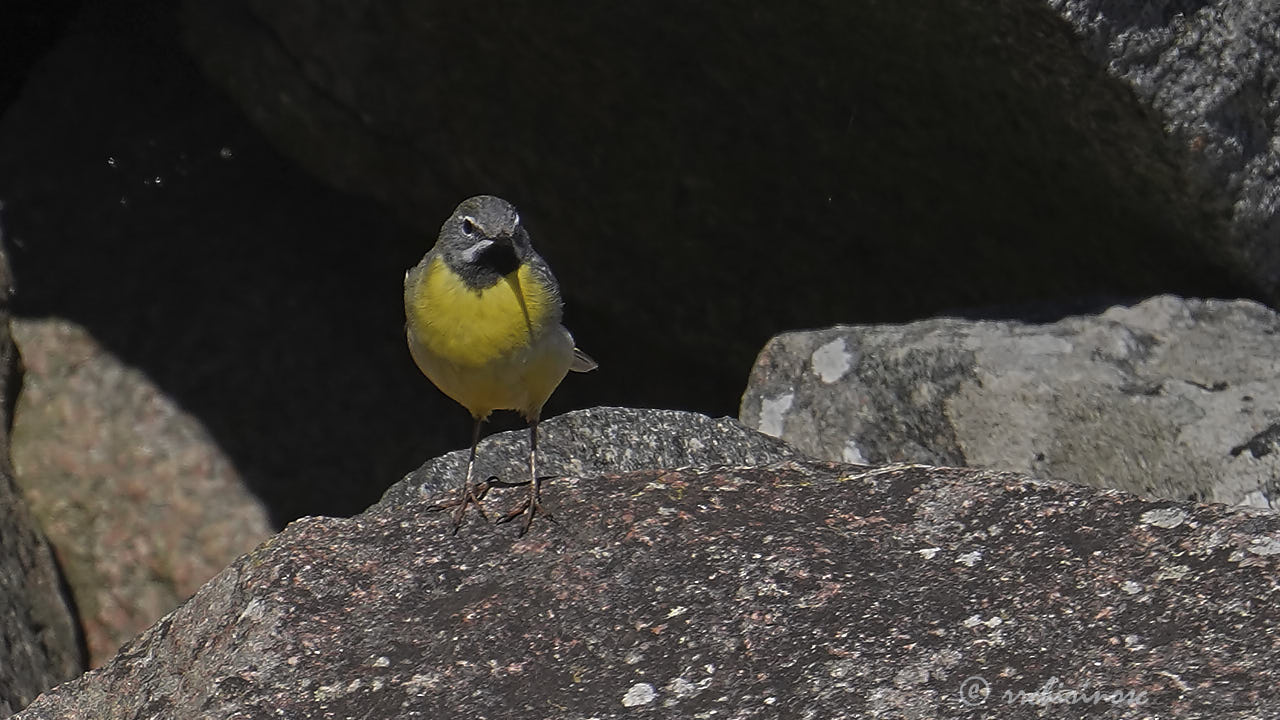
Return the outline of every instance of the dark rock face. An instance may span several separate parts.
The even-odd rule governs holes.
[[[350,519],[303,519],[229,568],[105,666],[38,699],[20,718],[271,717],[397,718],[526,716],[551,718],[725,717],[1060,717],[1069,689],[1091,717],[1187,716],[1262,717],[1280,712],[1276,666],[1280,517],[1224,507],[1147,501],[1129,495],[978,470],[897,466],[880,469],[802,461],[764,467],[642,472],[553,481],[546,489],[560,524],[541,523],[520,540],[511,526],[468,525],[454,538],[445,517],[425,514],[426,497]]]
[[[79,641],[75,617],[64,594],[53,555],[13,481],[9,458],[10,415],[19,386],[16,371],[17,355],[9,330],[9,300],[11,281],[7,260],[0,250],[0,405],[3,409],[0,419],[0,718],[24,707],[42,691],[74,676],[83,669],[85,660]]]
[[[1111,74],[1127,83],[1142,102],[1157,111],[1175,139],[1189,149],[1188,169],[1203,178],[1203,185],[1223,188],[1230,203],[1230,250],[1273,300],[1280,292],[1280,248],[1274,240],[1280,232],[1280,197],[1274,191],[1280,172],[1280,49],[1274,40],[1280,32],[1280,5],[1264,0],[1110,2],[1106,0],[1047,0],[1081,34],[1087,52]]]
[[[1189,300],[1164,295],[1133,306],[1045,325],[936,319],[899,326],[854,326],[780,335],[762,350],[743,400],[743,423],[784,440],[813,457],[874,464],[900,462],[991,467],[1154,496],[1270,507],[1279,499],[1280,455],[1275,437],[1280,405],[1280,316],[1257,303]]]
[[[0,717],[5,717],[29,704],[39,693],[75,676],[83,670],[86,660],[78,641],[76,619],[61,588],[56,564],[47,544],[6,471],[0,477],[0,547],[5,552],[0,559],[0,601],[4,609],[0,616],[0,701]]]
[[[80,5],[80,0],[12,0],[0,6],[0,114],[19,92],[30,68],[36,61],[57,39]]]

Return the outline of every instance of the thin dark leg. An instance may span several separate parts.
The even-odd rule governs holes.
[[[428,510],[433,511],[455,508],[453,514],[453,534],[457,534],[465,518],[465,512],[468,504],[474,504],[481,517],[488,520],[480,501],[488,493],[489,485],[487,481],[472,486],[474,467],[483,419],[476,419],[473,429],[472,439],[466,473],[456,499],[431,506]]]
[[[463,489],[469,488],[472,480],[479,438],[483,420],[476,420],[473,425],[473,429],[472,438]]]
[[[536,502],[539,497],[539,484],[536,469],[537,433],[538,419],[530,420],[530,448],[529,461],[531,484],[531,500]]]
[[[529,496],[498,522],[509,522],[525,513],[525,519],[519,535],[523,536],[530,528],[535,515],[543,515],[549,520],[555,522],[554,518],[540,502],[540,484],[536,469],[537,431],[538,419],[533,417],[530,421],[530,453],[529,457],[530,479],[530,487]]]

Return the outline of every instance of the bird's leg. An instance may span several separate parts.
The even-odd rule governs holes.
[[[555,523],[554,517],[543,506],[540,501],[540,483],[536,471],[536,455],[538,418],[530,418],[530,453],[529,457],[530,477],[530,488],[528,497],[498,522],[508,522],[527,513],[519,535],[523,536],[530,528],[535,515],[542,515]]]
[[[467,468],[463,483],[456,499],[432,505],[428,510],[433,511],[455,508],[453,515],[453,533],[457,534],[464,519],[468,504],[474,504],[481,517],[488,521],[481,502],[491,486],[487,480],[472,487],[472,481],[478,444],[483,419],[476,419],[474,427]]]

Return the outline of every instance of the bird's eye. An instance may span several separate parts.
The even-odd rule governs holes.
[[[464,234],[468,236],[472,236],[476,234],[477,228],[474,219],[468,216],[462,217],[461,229]]]
[[[513,225],[518,226],[520,223],[520,217],[518,213],[514,213],[513,218]]]

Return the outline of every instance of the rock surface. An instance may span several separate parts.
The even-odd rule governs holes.
[[[63,592],[58,568],[46,541],[14,482],[9,459],[11,410],[18,390],[17,355],[9,329],[9,300],[11,280],[7,259],[0,250],[0,420],[0,717],[5,717],[27,705],[41,692],[80,673],[85,662],[73,608]]]
[[[741,416],[745,425],[782,438],[813,457],[876,464],[899,461],[998,468],[1154,496],[1267,506],[1280,500],[1280,330],[1280,316],[1257,303],[1187,300],[1164,295],[1131,307],[1117,306],[1097,316],[1072,318],[1048,325],[937,319],[896,326],[854,326],[779,335],[761,352],[742,403]]]
[[[1086,50],[1109,73],[1127,83],[1144,103],[1158,112],[1172,136],[1188,150],[1188,169],[1204,178],[1204,184],[1224,188],[1229,205],[1231,251],[1273,299],[1280,297],[1280,247],[1275,240],[1280,233],[1280,196],[1274,189],[1280,180],[1280,48],[1274,40],[1280,32],[1280,6],[1270,0],[1147,0],[1143,2],[1110,2],[1106,0],[1046,0],[1083,36]]]
[[[41,692],[74,677],[83,670],[86,660],[79,639],[74,610],[63,591],[55,560],[34,518],[24,504],[19,491],[6,470],[0,476],[0,547],[5,552],[0,561],[0,639],[0,717],[5,717],[26,706]]]
[[[657,468],[678,468],[718,466],[755,466],[806,457],[782,441],[747,428],[732,418],[713,419],[696,413],[668,410],[601,407],[571,412],[545,421],[539,425],[539,475],[572,475],[580,477]],[[465,474],[468,450],[458,450],[433,459],[392,487],[373,509],[398,506],[443,492],[456,490]],[[528,431],[511,431],[484,438],[477,449],[476,480],[493,475],[507,481],[522,481],[528,477]]]
[[[136,369],[128,367],[75,324],[57,320],[14,319],[11,327],[26,368],[12,433],[12,454],[17,484],[54,547],[77,606],[92,666],[112,657],[120,645],[173,609],[227,564],[274,532],[261,502],[247,491],[238,473],[201,424]]]
[[[513,527],[470,525],[451,537],[447,518],[424,512],[430,498],[413,499],[350,519],[305,518],[230,567],[102,668],[46,694],[18,717],[28,720],[173,717],[228,718],[636,717],[1043,718],[1081,713],[1100,718],[1178,717],[1263,718],[1278,714],[1280,516],[1191,503],[1151,502],[1125,494],[980,470],[898,466],[879,469],[805,461],[762,467],[645,471],[553,481],[547,490],[560,524],[541,523],[519,540]]]

